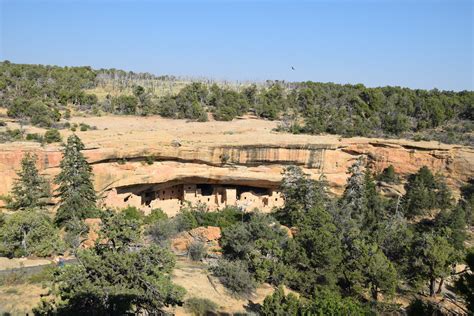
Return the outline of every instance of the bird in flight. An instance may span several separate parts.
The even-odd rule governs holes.
[[[295,68],[292,66],[291,67],[291,68],[294,72]]]

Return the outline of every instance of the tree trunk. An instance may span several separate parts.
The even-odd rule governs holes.
[[[431,297],[435,296],[436,278],[430,278],[430,295]]]
[[[440,294],[441,293],[444,282],[444,278],[441,278],[438,289],[436,293],[436,294]]]
[[[372,297],[374,301],[378,301],[378,291],[376,286],[372,286],[371,290],[372,294]]]

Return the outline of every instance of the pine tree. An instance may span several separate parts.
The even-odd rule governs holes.
[[[96,211],[96,203],[97,197],[93,187],[92,178],[92,169],[81,152],[85,147],[77,135],[71,135],[68,139],[63,151],[63,158],[60,164],[61,171],[55,179],[55,183],[59,186],[57,190],[60,200],[56,216],[56,223],[63,224],[70,220],[82,219],[93,216]]]
[[[343,211],[348,218],[355,220],[357,224],[361,225],[364,220],[364,216],[367,212],[368,203],[366,191],[366,185],[367,181],[366,176],[364,170],[364,162],[363,158],[359,158],[349,169],[351,175],[347,182],[346,188],[343,195],[342,200],[342,207]]]
[[[412,247],[412,267],[411,271],[413,275],[410,279],[416,282],[423,282],[428,281],[429,285],[429,292],[430,296],[434,296],[436,293],[436,281],[440,278],[440,289],[443,281],[450,273],[453,265],[457,260],[456,251],[446,238],[435,234],[423,233],[414,243]]]
[[[425,166],[421,168],[417,173],[410,176],[406,185],[405,184],[406,193],[404,197],[404,207],[407,217],[411,217],[419,215],[424,215],[436,206],[436,184],[434,176],[428,168]]]
[[[31,209],[45,206],[50,195],[50,189],[48,181],[40,175],[36,166],[37,156],[28,153],[23,158],[21,162],[21,170],[17,172],[18,178],[13,185],[12,194],[13,200],[10,207],[16,210]]]
[[[323,174],[318,181],[313,180],[303,173],[302,169],[296,166],[290,166],[285,169],[281,186],[281,192],[283,193],[286,202],[284,207],[278,215],[281,223],[291,226],[295,226],[313,207],[322,205],[327,207],[330,201],[328,193],[327,183]]]

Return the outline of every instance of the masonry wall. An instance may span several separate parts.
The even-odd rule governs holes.
[[[212,193],[208,194],[203,194],[202,189],[197,184],[177,184],[171,186],[152,190],[148,189],[142,192],[128,193],[124,193],[118,194],[115,189],[110,190],[103,202],[107,206],[119,209],[129,206],[137,207],[147,214],[153,209],[160,208],[170,217],[175,216],[183,205],[190,204],[193,206],[201,205],[205,205],[209,211],[216,211],[221,210],[228,206],[236,206],[245,211],[252,211],[255,209],[265,212],[269,212],[276,207],[282,207],[284,204],[284,199],[280,192],[273,190],[268,190],[267,194],[255,193],[251,189],[238,194],[236,187],[221,185],[216,185],[212,186]],[[207,190],[209,193],[209,185]]]

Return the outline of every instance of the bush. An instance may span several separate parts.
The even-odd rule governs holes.
[[[121,210],[122,214],[123,213],[125,218],[129,220],[138,220],[136,221],[142,222],[144,217],[142,211],[141,211],[135,207],[131,206],[129,206]]]
[[[26,140],[31,141],[35,141],[41,143],[44,141],[44,137],[41,135],[37,133],[28,133],[26,136]]]
[[[399,179],[395,172],[393,165],[391,165],[386,168],[378,175],[377,180],[382,181],[388,183],[398,183],[399,181]]]
[[[15,141],[19,141],[23,139],[23,134],[21,130],[17,129],[15,129],[11,130],[7,128],[7,130],[3,132],[0,132],[0,143],[11,142]]]
[[[207,252],[207,248],[204,242],[199,241],[195,241],[189,245],[188,250],[188,256],[194,261],[199,261],[203,259],[206,256]]]
[[[230,261],[222,259],[218,263],[218,265],[212,268],[212,272],[219,278],[223,285],[233,293],[240,296],[245,295],[249,295],[254,291],[256,287],[256,283],[251,273],[249,272],[247,264],[243,261],[240,260]]]
[[[64,249],[64,245],[59,236],[59,231],[54,227],[50,218],[45,214],[35,211],[19,211],[7,217],[4,224],[0,229],[0,236],[1,240],[0,251],[3,255],[10,257],[17,257],[33,255],[41,257],[46,257],[60,252]]]
[[[165,246],[170,238],[177,234],[179,232],[174,218],[167,220],[162,220],[157,222],[149,228],[147,232],[151,237],[154,242],[162,246]]]
[[[148,165],[152,165],[154,163],[155,159],[155,157],[153,156],[147,156],[145,157],[145,161]]]
[[[233,225],[238,223],[242,221],[243,212],[236,207],[229,206],[218,212],[198,211],[193,211],[193,214],[196,219],[199,226],[216,226],[222,228],[220,229],[226,228]]]
[[[204,298],[190,298],[185,302],[184,306],[187,311],[192,314],[198,316],[202,316],[207,315],[210,313],[215,313],[218,307],[218,305],[212,301],[208,299]]]
[[[248,255],[257,248],[256,246],[257,242],[264,242],[269,241],[282,245],[287,241],[287,234],[283,231],[279,225],[275,225],[274,219],[267,215],[259,214],[252,214],[244,223],[239,222],[222,230],[222,236],[220,242],[224,253],[227,257],[243,259],[248,258]]]
[[[149,215],[145,216],[144,221],[143,219],[144,224],[153,224],[162,221],[167,220],[168,218],[167,214],[162,210],[160,209],[152,209]]]
[[[195,212],[186,209],[182,209],[174,219],[178,232],[191,230],[192,229],[199,227],[199,225],[195,216]]]
[[[416,299],[412,301],[411,301],[410,305],[407,308],[407,316],[428,315],[443,315],[442,311],[434,304],[432,302],[426,301],[426,302],[420,299]]]
[[[79,124],[80,128],[80,131],[85,131],[98,129],[94,126],[91,126],[87,124],[83,123],[81,123]]]
[[[51,129],[47,131],[46,131],[44,135],[44,140],[48,143],[61,142],[62,140],[61,136],[58,130],[56,129]]]

